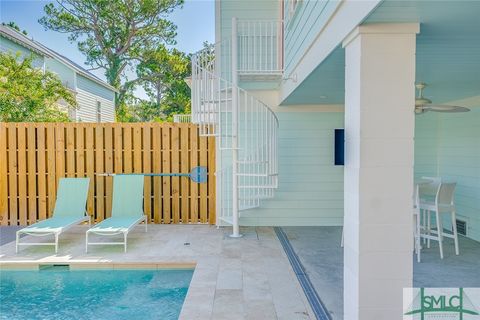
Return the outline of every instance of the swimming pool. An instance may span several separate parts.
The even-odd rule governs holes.
[[[103,319],[107,320],[128,319],[158,319],[165,320],[178,319],[194,270],[145,270],[141,269],[125,270],[70,270],[64,267],[51,267],[41,269],[37,271],[0,271],[0,320],[35,319],[61,320],[66,319]]]

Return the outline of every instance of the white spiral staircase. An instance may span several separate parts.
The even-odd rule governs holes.
[[[239,237],[239,218],[243,211],[259,207],[262,199],[272,198],[278,185],[278,156],[277,152],[278,120],[273,111],[266,105],[238,86],[239,72],[241,77],[244,66],[248,66],[248,73],[258,75],[272,75],[278,60],[276,46],[272,38],[278,39],[278,22],[238,22],[233,18],[232,25],[232,37],[216,44],[214,52],[210,49],[201,50],[192,57],[192,79],[191,83],[192,107],[191,121],[199,125],[201,136],[216,136],[217,168],[216,174],[217,202],[217,224],[227,223],[233,226],[233,237]],[[237,26],[260,26],[260,30],[249,39],[247,34],[238,33]],[[248,62],[244,55],[259,56],[260,62]],[[269,57],[265,57],[254,47],[262,48]]]

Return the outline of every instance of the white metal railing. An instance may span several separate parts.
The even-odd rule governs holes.
[[[283,70],[283,60],[282,51],[283,35],[283,22],[276,20],[237,20],[237,26],[238,48],[238,70],[239,74],[282,74]]]
[[[190,123],[191,121],[191,115],[189,114],[177,114],[173,115],[173,122],[176,123]]]
[[[238,48],[241,40],[236,37],[238,23],[233,18],[232,25],[232,38],[238,41],[223,41],[215,45],[215,55],[208,49],[200,51],[192,56],[192,122],[199,125],[200,134],[204,136],[216,136],[216,145],[217,169],[216,173],[217,185],[217,217],[233,225],[233,236],[239,236],[238,221],[241,211],[258,207],[262,199],[274,197],[274,190],[278,185],[278,156],[277,152],[278,120],[275,114],[267,105],[260,101],[238,86],[239,61]]]

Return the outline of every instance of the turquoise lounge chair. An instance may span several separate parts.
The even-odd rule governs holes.
[[[18,254],[19,246],[36,245],[54,245],[56,254],[58,251],[58,239],[60,234],[75,225],[85,222],[90,223],[90,218],[86,212],[85,208],[88,195],[89,183],[89,178],[61,178],[59,182],[57,197],[53,214],[53,217],[39,222],[22,229],[16,232],[16,251]],[[54,235],[55,241],[51,243],[47,242],[42,242],[38,243],[32,242],[28,242],[20,243],[21,234],[35,236],[41,236]]]
[[[147,216],[144,214],[143,209],[144,175],[118,175],[114,177],[113,189],[112,213],[111,217],[103,221],[91,228],[86,232],[86,253],[89,245],[124,245],[124,251],[127,252],[127,237],[130,230],[141,222],[145,222],[145,232],[147,232]],[[111,236],[123,234],[123,242],[89,242],[89,236],[91,233],[103,236]]]

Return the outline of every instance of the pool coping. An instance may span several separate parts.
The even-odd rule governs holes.
[[[194,270],[197,264],[196,262],[150,262],[146,263],[138,262],[123,262],[119,263],[115,262],[69,262],[62,261],[54,262],[43,262],[25,261],[23,262],[0,262],[0,271],[11,271],[22,270],[26,271],[30,270],[34,271],[46,266],[68,266],[70,270],[136,270],[134,269],[143,270],[154,270],[177,269]]]

